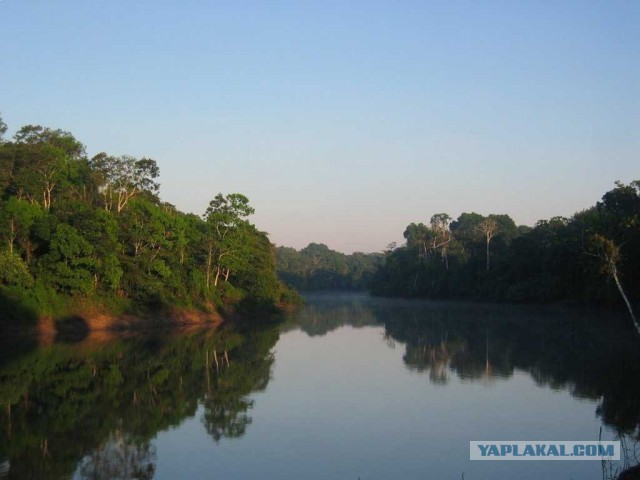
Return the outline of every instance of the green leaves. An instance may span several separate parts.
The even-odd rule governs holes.
[[[463,213],[446,228],[448,217],[440,213],[432,217],[430,226],[412,223],[405,230],[406,245],[387,253],[384,266],[375,274],[373,291],[384,296],[456,297],[492,300],[549,302],[566,300],[611,305],[620,303],[612,282],[602,283],[602,272],[614,279],[619,291],[623,279],[628,288],[632,302],[640,298],[640,181],[626,185],[618,182],[612,190],[605,193],[597,205],[577,213],[570,218],[555,217],[537,222],[533,228],[517,226],[508,215],[482,215],[475,213]],[[451,243],[447,244],[448,271],[440,267],[440,260],[431,255],[426,262],[420,248],[430,252],[439,231],[453,236]]]
[[[14,159],[12,163],[12,189],[19,198],[24,196],[32,202],[41,202],[44,209],[48,210],[52,205],[54,198],[54,193],[61,184],[68,183],[68,164],[80,161],[85,158],[85,147],[68,132],[46,128],[40,126],[28,125],[21,128],[15,135],[14,154]]]
[[[33,302],[41,310],[54,296],[63,304],[67,296],[105,295],[108,301],[136,302],[146,307],[201,305],[209,309],[212,301],[219,303],[224,294],[213,287],[225,285],[235,298],[246,298],[248,289],[275,303],[281,291],[275,277],[272,244],[246,220],[254,211],[247,197],[239,193],[219,194],[210,202],[204,218],[179,212],[175,207],[158,199],[160,169],[154,159],[125,155],[115,156],[101,152],[88,161],[85,148],[71,133],[38,125],[27,125],[19,129],[11,142],[2,141],[7,126],[0,120],[0,249],[4,271],[0,277],[0,283],[11,289],[25,288],[25,303]],[[27,289],[35,281],[35,288]]]
[[[0,250],[0,284],[5,285],[23,287],[30,287],[33,285],[34,281],[24,261],[17,254]]]
[[[590,252],[601,260],[601,271],[609,275],[614,275],[621,259],[620,247],[612,240],[607,238],[603,235],[599,234],[595,234],[590,237],[588,243],[588,247]]]
[[[369,285],[370,278],[381,261],[382,254],[366,254],[358,252],[348,255],[330,249],[324,244],[312,243],[299,251],[288,247],[276,247],[277,270],[279,278],[286,284],[301,290],[366,290]]]
[[[93,277],[97,264],[92,255],[93,249],[90,243],[80,235],[76,229],[66,224],[59,224],[50,243],[50,251],[40,259],[39,265],[48,281],[56,290],[72,294],[88,294],[93,288]]]
[[[208,221],[220,223],[227,225],[236,225],[241,221],[256,212],[250,205],[247,197],[238,193],[234,193],[224,196],[220,192],[210,203],[203,217]]]
[[[90,166],[96,172],[100,192],[103,197],[104,208],[108,211],[121,212],[133,197],[143,192],[147,192],[156,195],[159,189],[159,185],[155,180],[159,175],[159,168],[154,160],[147,158],[137,159],[131,156],[125,155],[118,157],[110,156],[105,153],[100,153],[91,159]]]
[[[12,252],[20,246],[21,253],[25,253],[31,227],[35,220],[43,216],[43,212],[40,205],[21,200],[11,196],[6,202],[0,204],[0,233],[10,252]]]

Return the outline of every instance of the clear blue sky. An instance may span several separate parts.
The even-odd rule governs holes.
[[[21,125],[32,123],[70,130],[90,151],[153,157],[161,167],[162,199],[199,214],[218,191],[247,194],[257,211],[253,220],[277,244],[301,247],[314,240],[343,251],[379,251],[392,240],[401,241],[404,228],[411,221],[427,221],[433,213],[446,212],[455,217],[464,211],[510,214],[518,223],[533,224],[537,219],[570,214],[595,203],[618,179],[627,182],[640,177],[640,1],[375,2],[311,1],[269,2],[0,0],[0,110],[12,133]]]

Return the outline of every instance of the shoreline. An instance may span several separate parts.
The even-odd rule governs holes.
[[[226,322],[247,318],[251,318],[253,314],[244,315],[229,309],[212,308],[209,312],[193,308],[168,308],[156,311],[118,314],[109,313],[108,309],[95,306],[82,305],[62,316],[41,315],[27,324],[12,322],[0,324],[0,335],[6,338],[27,336],[37,338],[39,343],[44,344],[52,343],[62,338],[108,338],[155,331],[167,331],[201,327],[216,328]],[[277,304],[276,308],[279,313],[285,313],[299,307],[299,304]],[[264,313],[270,317],[276,312]]]
[[[61,318],[45,315],[39,317],[32,323],[27,325],[14,323],[4,325],[0,328],[3,338],[12,337],[31,336],[38,339],[38,343],[45,344],[52,343],[61,337],[77,337],[81,338],[94,337],[108,337],[160,330],[167,330],[180,329],[191,327],[212,327],[216,328],[224,322],[230,320],[234,315],[224,315],[216,310],[208,312],[193,309],[176,308],[153,312],[149,312],[142,314],[126,314],[116,315],[104,312],[74,312]]]

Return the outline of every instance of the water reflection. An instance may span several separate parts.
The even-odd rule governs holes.
[[[137,440],[119,429],[111,433],[107,439],[81,461],[78,470],[78,478],[88,480],[127,479],[150,480],[154,477],[156,457],[155,447],[148,442]]]
[[[314,437],[337,442],[350,431],[357,432],[356,412],[363,412],[361,429],[384,422],[386,434],[393,435],[393,423],[403,424],[403,414],[422,422],[433,412],[393,411],[391,394],[413,399],[424,393],[433,397],[433,405],[448,405],[456,394],[461,398],[473,390],[460,390],[460,384],[485,384],[489,394],[528,375],[540,388],[567,391],[575,397],[589,399],[598,406],[595,412],[604,424],[623,434],[637,435],[640,422],[640,350],[636,336],[614,318],[604,320],[568,310],[379,300],[363,296],[334,296],[311,296],[303,310],[291,313],[283,325],[237,325],[218,329],[111,339],[88,336],[80,341],[58,338],[39,344],[31,338],[0,344],[0,478],[151,478],[162,475],[161,456],[166,462],[177,461],[174,450],[180,440],[167,439],[163,456],[160,432],[185,425],[190,417],[208,442],[199,442],[221,451],[231,444],[223,440],[241,437],[250,450],[271,434],[283,439],[283,453],[308,440],[307,450],[321,458],[328,444],[313,443]],[[442,410],[443,423],[433,422],[434,437],[424,437],[426,444],[451,435],[465,412]],[[353,348],[354,355],[338,355],[335,365],[329,351],[316,339],[343,326],[359,328],[334,337],[340,349]],[[281,342],[279,390],[274,387],[264,396],[254,395],[266,389],[274,369],[274,347],[283,331],[301,329],[306,335],[294,332]],[[367,456],[376,436],[356,437],[345,443],[346,458],[362,444]],[[436,388],[414,389],[401,382],[382,383],[406,369],[411,385],[432,383]],[[210,451],[206,451],[207,462],[227,462],[227,472],[238,468],[231,457],[210,459]],[[403,430],[395,440],[422,438],[422,429],[412,432]],[[495,397],[473,403],[472,413],[491,406]],[[381,366],[376,357],[390,353],[389,347],[398,349]],[[305,441],[295,436],[299,429],[316,434]],[[462,435],[462,440],[449,443],[465,450],[468,439]],[[307,408],[317,412],[321,420],[309,421]],[[386,373],[373,375],[365,369],[384,369]],[[336,416],[351,426],[342,431]],[[459,467],[451,465],[446,469],[460,475]],[[277,472],[283,456],[270,467]],[[302,472],[311,459],[301,458]],[[266,466],[256,465],[257,479]],[[269,408],[257,415],[259,404]],[[318,357],[327,360],[325,365],[316,364]],[[380,349],[374,344],[382,334]],[[345,414],[345,404],[355,409]],[[261,432],[252,441],[250,432]],[[358,364],[351,370],[344,362]],[[355,466],[349,472],[360,474]]]
[[[403,361],[407,368],[428,375],[431,383],[445,385],[453,374],[464,381],[490,383],[513,376],[515,370],[528,373],[540,387],[568,391],[575,397],[599,401],[596,413],[605,424],[623,433],[638,436],[640,423],[640,343],[622,317],[568,309],[430,302],[387,301],[363,296],[330,296],[317,295],[309,297],[304,313],[295,317],[301,329],[311,335],[323,335],[343,325],[355,326],[380,325],[388,344],[405,346]]]
[[[59,343],[21,353],[4,354],[0,361],[0,425],[0,450],[6,457],[0,458],[0,474],[8,478],[69,478],[75,473],[76,478],[153,478],[155,454],[150,442],[159,431],[179,425],[185,418],[195,416],[199,404],[204,406],[203,423],[214,441],[243,435],[251,421],[250,412],[253,402],[247,398],[253,392],[264,389],[268,382],[273,358],[270,352],[279,337],[278,327],[274,325],[247,328],[237,327],[178,334],[137,337],[100,342]]]

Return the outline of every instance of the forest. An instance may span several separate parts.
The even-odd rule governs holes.
[[[11,139],[5,138],[7,127],[0,118],[0,309],[4,323],[43,316],[64,316],[78,303],[117,314],[180,307],[207,311],[218,308],[272,309],[277,304],[297,301],[297,295],[289,287],[302,291],[325,290],[370,290],[374,295],[425,298],[460,298],[495,301],[543,303],[565,302],[627,308],[631,311],[640,298],[640,181],[617,183],[595,205],[568,218],[558,217],[539,221],[533,227],[517,226],[507,214],[462,213],[456,220],[445,213],[434,214],[427,223],[412,223],[404,230],[405,245],[389,245],[383,254],[341,253],[314,242],[299,251],[289,247],[274,247],[267,236],[248,221],[254,210],[246,196],[236,193],[214,195],[201,216],[183,212],[159,198],[159,167],[153,159],[103,153],[88,158],[85,146],[68,131],[33,125],[22,126]]]
[[[375,295],[429,298],[461,298],[496,301],[542,303],[560,302],[631,309],[640,299],[640,180],[628,184],[618,183],[593,206],[574,214],[571,218],[559,217],[538,221],[533,227],[517,226],[509,216],[504,214],[482,215],[475,213],[462,213],[456,220],[445,213],[434,214],[427,223],[411,223],[404,231],[405,244],[399,247],[391,243],[385,252],[383,265],[376,271],[370,288]]]
[[[159,197],[159,167],[154,159],[101,153],[88,159],[85,146],[69,132],[35,125],[22,126],[11,139],[6,139],[7,125],[0,119],[0,310],[4,323],[45,316],[57,317],[68,314],[78,304],[113,313],[155,311],[169,306],[211,311],[223,307],[233,309],[269,309],[293,296],[276,278],[274,248],[266,233],[260,231],[247,219],[255,212],[246,196],[238,193],[212,195],[209,205],[203,205],[202,216],[182,212]]]
[[[382,254],[374,253],[369,254],[358,252],[349,255],[329,249],[325,244],[311,243],[300,251],[289,247],[276,247],[277,272],[280,279],[288,285],[300,291],[329,291],[333,290],[356,291],[363,291],[367,290],[374,273],[382,262]]]

